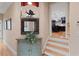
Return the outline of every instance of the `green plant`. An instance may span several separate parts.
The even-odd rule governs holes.
[[[34,32],[29,32],[26,34],[26,38],[25,39],[27,43],[28,43],[30,48],[29,48],[28,52],[29,50],[29,56],[33,55],[32,54],[32,45],[36,43],[39,38],[37,36]],[[29,45],[29,43],[30,43],[30,44]]]
[[[38,38],[34,32],[29,32],[26,34],[26,38],[25,38],[27,42],[27,43],[31,43],[32,44],[36,43],[39,38]]]
[[[25,38],[27,43],[31,43],[29,45],[30,47],[28,51],[29,51],[29,55],[33,54],[32,53],[32,44],[36,43],[36,42],[38,39],[35,33],[33,32],[29,32],[26,34],[26,38]]]

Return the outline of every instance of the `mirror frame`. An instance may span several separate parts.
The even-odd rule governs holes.
[[[39,34],[39,18],[21,18],[21,34],[25,35],[27,33],[32,31],[24,31],[24,21],[27,21],[34,22],[35,26],[34,24],[35,29],[34,32],[35,34]]]

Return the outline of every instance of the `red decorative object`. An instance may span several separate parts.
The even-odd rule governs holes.
[[[26,2],[21,2],[21,6],[25,6],[29,4]]]
[[[39,7],[39,2],[32,2],[32,5]]]
[[[32,5],[38,7],[39,7],[39,2],[32,2]],[[24,6],[28,5],[28,2],[21,2],[21,6]]]

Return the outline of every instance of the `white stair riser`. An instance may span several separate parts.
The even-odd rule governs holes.
[[[61,42],[53,40],[48,40],[48,42],[54,42],[60,44],[67,45],[68,47],[68,43],[64,42]]]
[[[48,40],[51,40],[59,42],[63,42],[68,43],[68,40],[63,39],[59,39],[53,38]]]
[[[69,46],[62,44],[61,44],[54,42],[49,42],[46,44],[51,44],[55,45],[66,48],[69,48]]]
[[[52,51],[54,51],[64,55],[68,55],[68,52],[63,51],[59,49],[49,47],[45,47],[48,49]]]
[[[46,55],[51,56],[55,56],[49,53],[45,52]]]

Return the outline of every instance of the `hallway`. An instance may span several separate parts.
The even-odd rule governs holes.
[[[53,12],[52,9],[53,5],[54,7],[53,3],[50,4],[50,8],[50,9],[47,9],[49,8],[45,6],[49,6],[49,4],[47,3],[40,3],[41,6],[37,7],[31,6],[28,5],[28,8],[26,5],[26,8],[23,7],[25,6],[20,6],[20,3],[14,3],[10,6],[9,4],[10,7],[8,7],[5,13],[4,12],[2,16],[3,16],[2,20],[3,18],[3,39],[4,43],[1,42],[0,45],[0,55],[3,56],[13,56],[12,52],[3,44],[5,43],[6,45],[6,42],[8,46],[12,49],[14,53],[18,53],[19,52],[15,52],[19,49],[18,46],[21,45],[17,43],[19,42],[15,40],[17,39],[21,39],[22,38],[23,40],[24,37],[22,33],[22,32],[24,32],[27,31],[23,29],[23,31],[22,30],[21,28],[27,28],[27,26],[26,26],[28,22],[26,23],[25,21],[26,24],[22,26],[21,20],[23,20],[21,19],[25,17],[23,16],[22,15],[20,19],[20,16],[22,11],[26,10],[27,12],[27,9],[31,8],[31,10],[35,12],[36,16],[35,17],[39,19],[40,19],[39,22],[40,23],[42,24],[38,24],[39,26],[38,25],[39,29],[39,37],[43,38],[42,39],[42,44],[43,42],[42,47],[44,47],[44,44],[46,40],[48,37],[49,36],[51,36],[47,33],[51,32],[50,35],[52,32],[51,30],[50,32],[49,26],[51,29],[51,24],[48,23],[50,22],[51,23],[52,20],[49,21],[48,17],[48,15],[49,17],[48,12],[50,13],[51,16],[53,13],[51,15],[51,12]],[[46,52],[48,56],[51,55],[59,55],[57,56],[62,55],[69,55],[69,50],[68,49],[70,48],[67,48],[68,46],[68,41],[66,41],[67,44],[61,44],[65,41],[57,39],[53,38],[50,42],[50,39],[47,43],[46,50],[45,48],[45,54]],[[65,14],[66,13],[68,13],[61,10],[64,10],[65,8],[64,8],[66,5],[66,8],[67,9],[67,5],[69,4],[63,3],[56,3],[56,5],[54,9],[57,8],[58,8],[58,9],[55,10],[58,10],[61,12],[61,11]],[[24,46],[20,46],[22,49],[19,54],[21,53],[22,51],[23,52],[23,55],[26,51],[27,53],[26,48],[23,48],[21,47],[25,47]],[[60,18],[64,16],[61,15],[59,19],[60,19],[61,22],[63,20]],[[55,52],[50,53],[49,54],[50,50],[51,48],[53,52],[54,51]],[[19,8],[24,8],[21,10],[19,10]],[[63,4],[66,4],[64,7],[63,6]],[[57,11],[55,11],[56,13],[57,14],[58,14]],[[44,14],[40,16],[39,17],[40,14]],[[61,26],[61,24],[63,23],[59,22]],[[62,8],[59,8],[58,7],[58,5],[60,7]],[[48,51],[47,49],[48,47],[49,49]],[[40,9],[40,10],[37,9],[41,8]],[[37,27],[36,25],[35,29]],[[34,54],[36,52],[35,50]],[[12,3],[7,3],[10,4]],[[49,10],[50,10],[50,12],[48,11]],[[23,15],[25,14],[24,12]],[[47,13],[45,13],[46,11]],[[61,14],[60,12],[59,14]],[[26,17],[25,19],[27,19]],[[53,40],[55,39],[55,41]],[[51,43],[52,41],[52,45]],[[37,11],[39,12],[36,12]],[[59,34],[60,36],[60,33]],[[63,48],[64,47],[66,48]]]

